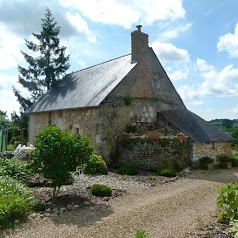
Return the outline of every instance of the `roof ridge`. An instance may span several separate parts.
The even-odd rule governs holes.
[[[92,68],[96,66],[104,64],[117,59],[130,55],[132,54],[130,53],[128,54],[126,54],[112,59],[105,61],[101,63],[99,63],[95,65],[84,68],[73,72],[66,75],[68,75],[73,74],[84,70]]]

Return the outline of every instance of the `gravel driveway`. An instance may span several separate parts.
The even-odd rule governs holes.
[[[177,237],[181,238],[186,237],[193,237],[189,235],[200,227],[201,223],[211,219],[211,216],[215,214],[216,208],[215,203],[217,195],[217,189],[227,182],[237,182],[238,174],[238,169],[234,168],[229,170],[215,170],[212,172],[198,170],[191,173],[172,182],[165,183],[155,186],[149,187],[142,184],[136,183],[133,190],[133,183],[130,183],[132,187],[127,189],[127,193],[120,197],[115,198],[108,201],[102,201],[93,205],[74,211],[66,212],[58,216],[52,217],[46,217],[39,219],[34,219],[25,224],[14,232],[4,237],[13,238],[17,238],[21,237],[28,238],[106,238],[133,238],[137,229],[144,230],[153,238]]]

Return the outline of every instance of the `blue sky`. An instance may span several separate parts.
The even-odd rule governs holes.
[[[66,46],[71,56],[70,62],[71,66],[68,73],[126,54],[130,53],[130,33],[136,29],[136,25],[141,24],[143,32],[149,34],[149,41],[172,82],[182,98],[187,108],[207,120],[221,118],[238,119],[238,113],[238,1],[232,0],[128,0],[46,0],[39,1],[26,0],[0,0],[0,110],[7,111],[8,115],[13,111],[19,112],[19,105],[12,91],[13,85],[27,95],[27,91],[17,82],[18,74],[17,65],[27,66],[19,50],[27,52],[24,39],[33,40],[32,33],[38,33],[41,29],[41,20],[44,16],[45,8],[49,6],[61,30],[61,43]]]

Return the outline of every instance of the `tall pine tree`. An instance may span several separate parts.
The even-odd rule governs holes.
[[[42,21],[42,31],[38,34],[33,33],[33,36],[38,40],[38,44],[32,41],[25,40],[26,46],[34,54],[30,55],[21,51],[25,59],[28,64],[28,69],[21,66],[18,66],[19,75],[18,78],[19,83],[24,87],[27,88],[30,93],[30,97],[25,97],[21,95],[20,91],[15,88],[13,88],[14,93],[21,106],[21,110],[24,111],[28,108],[41,96],[52,87],[59,81],[61,80],[65,73],[70,67],[69,62],[69,55],[65,54],[66,47],[60,45],[60,40],[58,36],[60,32],[60,27],[57,26],[57,22],[55,22],[50,9],[46,9],[45,17]]]

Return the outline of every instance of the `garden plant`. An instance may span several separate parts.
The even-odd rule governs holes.
[[[112,191],[111,187],[101,184],[93,184],[93,186],[91,188],[91,193],[96,196],[101,197],[110,197],[112,195]]]
[[[14,226],[14,224],[18,221],[24,220],[32,209],[32,207],[34,203],[34,198],[33,198],[31,190],[17,180],[10,177],[0,177],[0,189],[1,193],[0,200],[0,228],[6,228]]]
[[[58,194],[61,186],[69,180],[71,176],[71,172],[75,172],[78,166],[85,162],[89,159],[92,154],[93,149],[88,139],[77,134],[71,134],[67,131],[63,131],[56,125],[48,125],[42,130],[37,132],[35,145],[36,149],[33,153],[33,160],[32,167],[34,171],[43,174],[44,177],[52,180],[53,196]]]
[[[97,156],[99,155],[92,154],[90,157],[82,166],[83,173],[88,174],[105,174],[107,171],[107,166],[105,162],[102,158],[102,156]]]
[[[217,204],[218,210],[218,220],[224,222],[228,223],[233,220],[238,218],[238,184],[236,183],[229,183],[225,185],[218,190],[218,196],[216,204]]]

